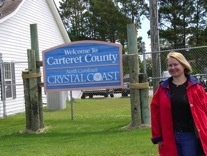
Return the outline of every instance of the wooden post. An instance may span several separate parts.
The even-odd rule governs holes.
[[[150,25],[151,43],[152,61],[153,70],[152,71],[152,76],[155,77],[160,77],[160,58],[159,53],[157,53],[159,50],[159,41],[158,24],[158,19],[157,14],[158,16],[157,7],[157,1],[153,0],[151,0],[149,1],[150,7]],[[157,90],[159,83],[160,80],[159,79],[157,80],[153,80],[153,92],[155,92]]]
[[[40,73],[40,69],[39,62],[40,62],[39,55],[39,48],[38,39],[37,24],[31,24],[30,26],[31,42],[31,49],[35,50],[36,69],[36,73]],[[40,128],[43,128],[44,126],[43,118],[43,114],[42,97],[42,92],[41,87],[40,85],[36,86],[38,87],[38,96],[37,94],[38,104],[39,109],[38,111],[40,123]],[[37,84],[41,84],[41,77],[37,77]]]
[[[29,90],[29,79],[27,79],[23,78],[24,92],[25,104],[25,108],[26,124],[26,129],[29,130],[31,129],[31,107],[30,103]],[[23,71],[22,72],[22,76],[30,74],[29,73],[29,71],[27,70]]]
[[[148,87],[144,88],[140,90],[141,110],[142,124],[148,126],[149,126],[150,122],[150,118],[149,103],[149,84]],[[145,74],[139,74],[139,82],[142,83],[146,83],[147,81],[147,75]]]
[[[31,24],[30,27],[31,43],[31,49],[35,50],[35,55],[36,61],[39,61],[39,50],[38,37],[37,24]],[[36,68],[36,70],[41,70],[38,68]]]
[[[35,76],[33,79],[32,74],[36,74],[36,64],[35,51],[33,50],[28,50],[27,52],[28,58],[29,74],[30,78],[29,79],[29,98],[31,105],[31,117],[32,115],[31,122],[31,130],[34,131],[38,131],[36,130],[40,129],[40,122],[39,113],[38,96],[38,86],[37,79]]]
[[[137,33],[136,28],[134,24],[128,24],[127,27],[127,33],[128,45],[129,63],[129,67],[130,83],[139,83],[139,67],[138,58],[137,39]],[[131,111],[131,115],[132,121],[130,125],[128,125],[132,128],[140,127],[141,125],[141,118],[140,99],[140,95],[139,90],[134,88],[130,88],[130,93]]]

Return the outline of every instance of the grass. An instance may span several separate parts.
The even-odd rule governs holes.
[[[44,123],[47,128],[47,131],[37,134],[20,133],[20,131],[25,129],[25,114],[19,114],[2,119],[0,119],[0,155],[5,156],[157,156],[157,147],[150,142],[150,128],[143,128],[131,130],[124,130],[121,128],[131,123],[130,106],[129,98],[106,98],[104,99],[93,99],[77,100],[73,103],[74,119],[71,121],[71,115],[70,104],[67,104],[67,108],[65,110],[53,111],[49,111],[45,107],[44,114]]]

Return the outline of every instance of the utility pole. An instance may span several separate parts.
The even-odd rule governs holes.
[[[158,16],[157,1],[155,0],[151,0],[149,1],[150,9],[150,27],[151,43],[152,61],[152,65],[153,69],[152,72],[152,76],[153,78],[158,77],[160,77],[160,59],[158,51],[159,51],[159,39],[158,22]],[[153,92],[155,92],[158,87],[159,83],[159,78],[153,80]]]

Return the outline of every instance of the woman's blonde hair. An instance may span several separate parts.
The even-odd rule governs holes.
[[[166,60],[170,59],[168,58],[173,58],[177,60],[180,64],[184,66],[185,70],[184,68],[185,75],[186,74],[190,75],[188,74],[192,73],[192,68],[188,61],[186,59],[183,55],[184,54],[182,54],[178,52],[171,52],[167,55],[167,59]]]

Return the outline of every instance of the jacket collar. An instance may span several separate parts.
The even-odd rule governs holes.
[[[202,85],[202,83],[195,78],[195,77],[190,75],[186,75],[188,81],[188,85],[190,86],[195,84],[199,84]],[[160,82],[160,86],[165,88],[169,88],[170,81],[171,83],[172,81],[172,77],[169,77],[167,80],[163,81]]]

